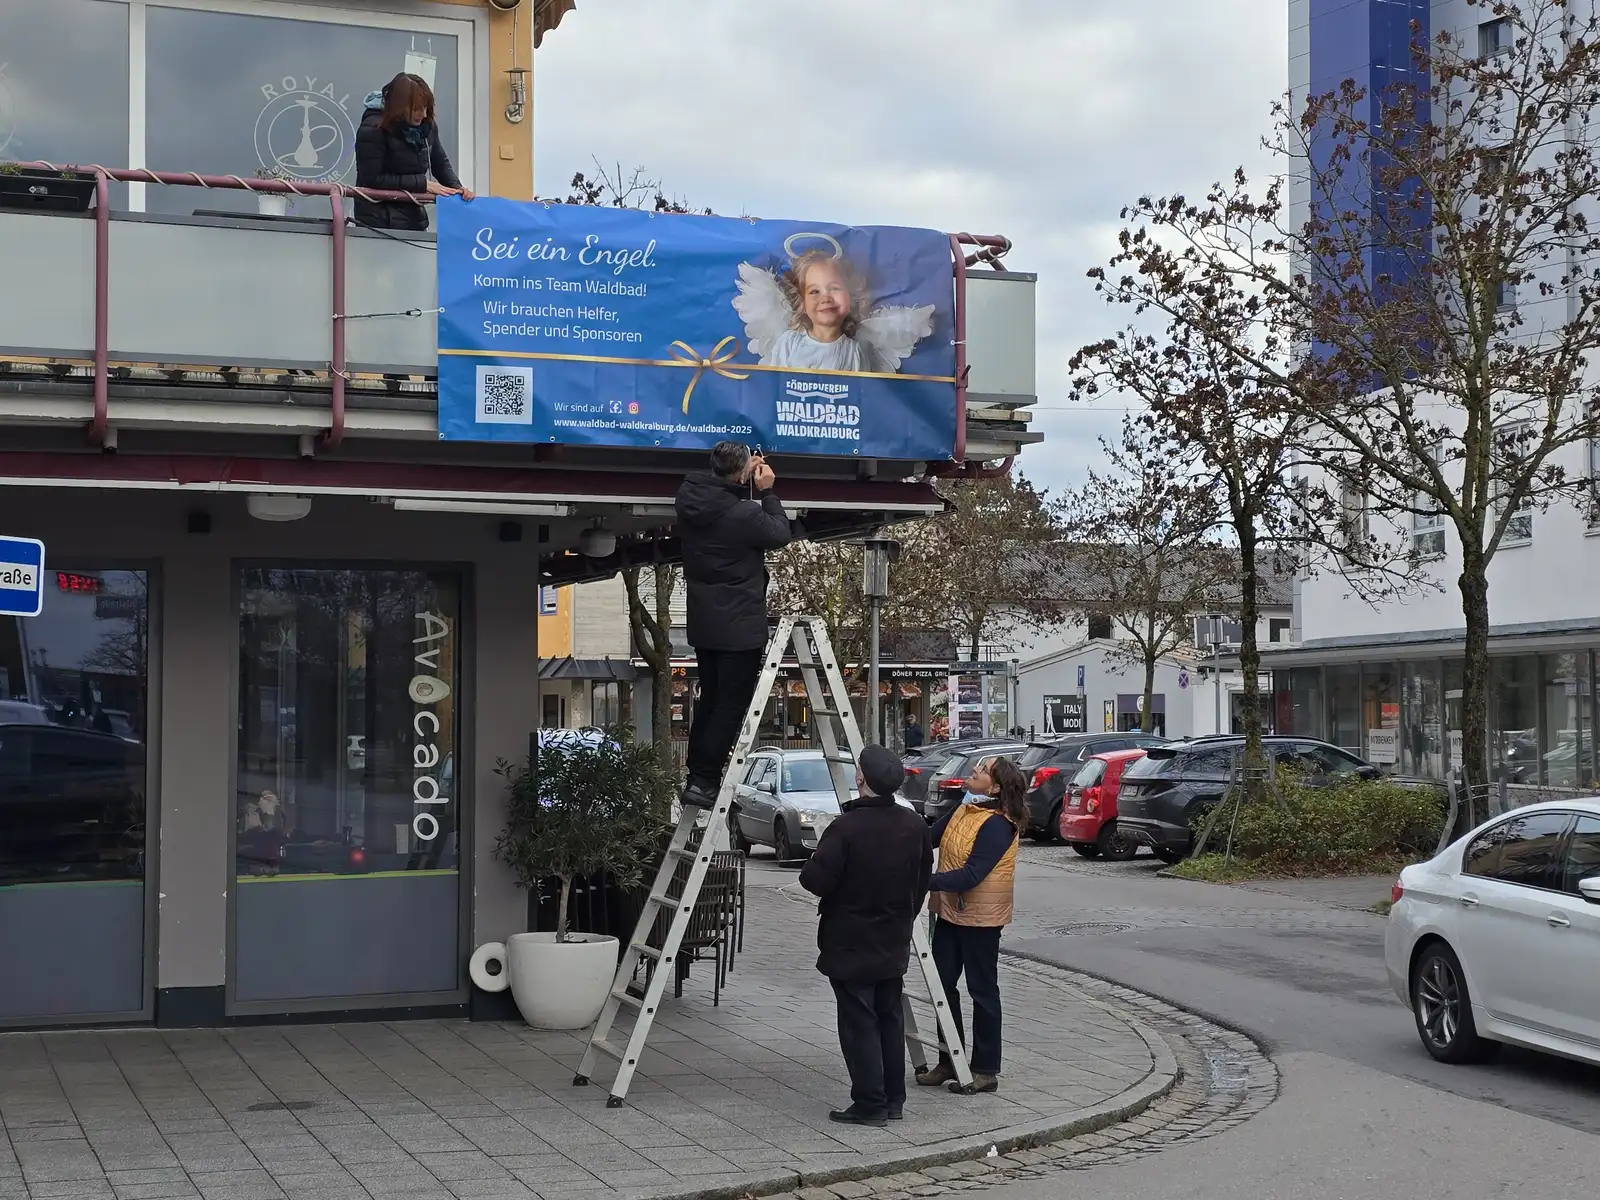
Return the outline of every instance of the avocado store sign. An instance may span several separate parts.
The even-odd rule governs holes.
[[[450,805],[451,799],[441,788],[439,780],[440,753],[438,739],[442,726],[437,707],[450,696],[450,686],[440,675],[444,661],[453,661],[453,653],[446,660],[443,652],[449,649],[450,624],[442,615],[421,611],[414,616],[421,626],[413,640],[415,666],[428,672],[413,675],[407,691],[414,705],[413,784],[414,811],[412,830],[418,841],[431,842],[439,836],[442,828],[433,808]]]
[[[0,535],[0,616],[36,617],[42,611],[45,550],[44,544],[36,539]]]

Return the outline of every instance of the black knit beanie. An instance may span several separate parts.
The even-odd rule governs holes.
[[[899,757],[883,746],[874,744],[864,747],[858,763],[863,778],[870,793],[880,797],[892,797],[904,781],[905,772]]]

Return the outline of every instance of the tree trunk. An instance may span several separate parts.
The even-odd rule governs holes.
[[[1235,520],[1235,530],[1239,543],[1240,565],[1240,613],[1241,634],[1240,657],[1244,704],[1245,768],[1260,768],[1263,764],[1259,679],[1260,657],[1257,638],[1258,605],[1257,600],[1257,537],[1253,518],[1246,517]],[[1254,786],[1255,772],[1248,776]]]
[[[565,942],[567,938],[569,903],[573,880],[572,876],[562,875],[560,879],[560,890],[558,902],[557,942]]]
[[[1149,631],[1150,635],[1145,647],[1144,660],[1144,681],[1140,728],[1146,734],[1154,734],[1153,695],[1157,663],[1155,650],[1158,643],[1155,634],[1155,622],[1151,621]]]
[[[1477,547],[1464,543],[1464,562],[1459,584],[1465,626],[1462,710],[1462,762],[1458,765],[1468,792],[1468,802],[1462,806],[1463,832],[1485,817],[1486,788],[1489,782],[1488,759],[1488,693],[1490,684],[1488,584],[1484,559]]]

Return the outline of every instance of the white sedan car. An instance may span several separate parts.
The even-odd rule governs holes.
[[[1462,1063],[1485,1058],[1504,1042],[1600,1065],[1600,796],[1533,805],[1490,820],[1428,862],[1405,868],[1396,884],[1386,937],[1386,964],[1392,987],[1411,1009],[1425,1049],[1440,1062]]]

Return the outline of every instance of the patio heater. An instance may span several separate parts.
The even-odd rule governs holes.
[[[874,537],[862,540],[863,558],[863,593],[869,608],[869,668],[867,713],[870,741],[875,743],[881,741],[880,718],[880,619],[883,602],[888,598],[890,565],[898,560],[901,547],[897,540]]]

